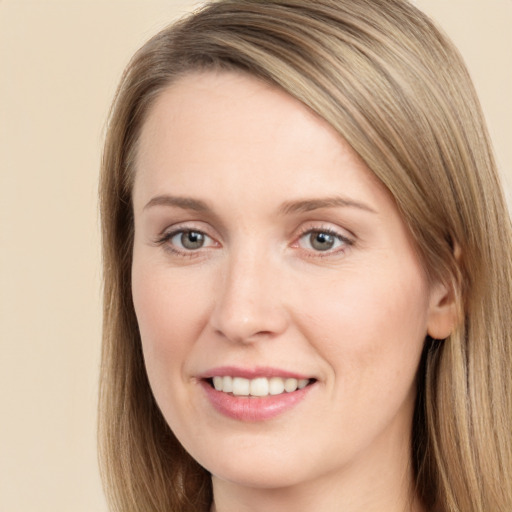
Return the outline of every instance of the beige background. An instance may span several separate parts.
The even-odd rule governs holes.
[[[172,18],[200,3],[190,0],[153,1],[149,0],[0,0],[0,411],[0,512],[98,512],[106,511],[97,472],[95,444],[96,399],[99,355],[100,323],[100,271],[96,187],[104,118],[122,68],[138,46]],[[458,45],[466,59],[480,93],[503,174],[507,181],[507,195],[512,196],[512,0],[417,0],[417,4],[437,19]]]

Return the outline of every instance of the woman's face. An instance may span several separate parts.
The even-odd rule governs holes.
[[[331,476],[366,474],[381,482],[398,467],[406,471],[415,394],[415,377],[426,333],[442,321],[444,288],[430,286],[393,199],[353,150],[326,123],[289,95],[250,77],[232,73],[186,75],[163,92],[152,107],[141,134],[133,196],[135,231],[133,259],[133,297],[148,375],[156,400],[170,427],[189,453],[219,480],[258,487],[282,487]]]

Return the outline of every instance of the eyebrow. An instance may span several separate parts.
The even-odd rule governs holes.
[[[319,209],[341,207],[351,207],[360,209],[372,213],[377,213],[377,211],[364,203],[340,196],[334,196],[332,197],[307,199],[287,202],[282,205],[279,211],[283,215],[294,213],[305,213]]]
[[[187,197],[183,197],[167,195],[154,196],[144,207],[143,210],[156,206],[163,206],[178,207],[183,209],[201,212],[205,212],[210,211],[209,207],[205,202],[200,200]]]
[[[347,198],[336,196],[331,197],[306,199],[290,201],[285,202],[279,209],[279,214],[284,215],[295,213],[305,213],[319,209],[327,208],[346,207],[350,207],[357,208],[372,213],[378,213],[373,208],[361,202]],[[143,210],[157,206],[177,207],[182,209],[200,212],[211,212],[211,208],[204,201],[188,197],[165,195],[154,196],[144,207]]]

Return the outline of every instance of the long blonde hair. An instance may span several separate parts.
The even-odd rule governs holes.
[[[418,375],[418,395],[414,419],[412,452],[417,492],[428,509],[443,512],[510,512],[512,508],[512,231],[481,110],[468,73],[457,51],[425,15],[403,0],[222,0],[212,3],[156,35],[137,52],[124,73],[110,115],[100,183],[104,265],[104,324],[99,413],[100,458],[105,488],[113,511],[168,512],[207,510],[212,498],[210,475],[185,452],[165,422],[153,398],[146,375],[132,299],[130,279],[133,227],[131,193],[138,136],[152,101],[181,74],[197,70],[241,70],[276,85],[311,108],[343,136],[391,192],[411,232],[430,278],[451,284],[460,312],[459,326],[444,342],[427,339]]]

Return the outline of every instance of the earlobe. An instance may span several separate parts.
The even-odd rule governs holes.
[[[452,333],[456,326],[458,321],[458,311],[455,291],[453,285],[449,286],[443,283],[437,283],[431,287],[430,302],[427,330],[428,335],[434,339],[441,340],[446,338]]]

